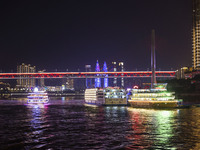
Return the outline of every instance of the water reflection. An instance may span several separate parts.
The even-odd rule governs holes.
[[[161,110],[141,109],[137,109],[129,108],[128,110],[132,126],[132,130],[131,134],[126,137],[132,142],[127,148],[131,149],[138,148],[144,149],[153,148],[163,148],[163,147],[171,149],[173,148],[173,145],[171,145],[170,138],[174,136],[174,127],[175,118],[177,115],[177,111],[175,110]]]
[[[0,101],[0,149],[122,149],[126,148],[127,149],[200,149],[200,108],[180,109],[164,110],[142,109],[137,109],[126,107],[99,106],[91,105],[86,105],[80,100],[69,100],[60,98],[57,100],[51,99],[48,105],[27,105],[25,101],[21,100],[17,101]]]
[[[176,129],[176,133],[179,133],[177,134],[176,135],[176,139],[179,139],[175,141],[178,146],[178,147],[186,149],[200,149],[200,108],[198,107],[196,108],[186,109],[182,110],[178,113],[178,117],[176,121],[177,128]]]
[[[26,132],[26,139],[25,143],[27,146],[25,147],[29,149],[32,148],[41,148],[45,146],[47,144],[46,141],[48,138],[52,138],[53,135],[49,135],[43,132],[45,132],[45,131],[50,125],[47,118],[48,104],[28,104],[25,106],[27,106],[29,113],[28,112],[30,119],[30,125],[29,130],[30,131]],[[35,146],[30,146],[30,145],[34,145]]]
[[[87,140],[88,149],[92,148],[97,149],[122,149],[127,145],[128,141],[125,137],[125,136],[128,126],[127,114],[126,107],[99,106],[97,107],[93,105],[85,105],[86,107],[85,113],[86,117],[86,123],[87,129],[85,132],[87,135]]]
[[[165,146],[173,148],[172,147],[172,145],[170,145],[170,137],[171,139],[174,135],[173,129],[174,130],[173,126],[175,123],[175,119],[174,119],[177,115],[177,111],[167,111],[163,110],[165,111],[160,111],[156,113],[156,119],[154,124],[157,129],[155,131],[155,136],[156,134],[155,138],[157,139],[154,144],[157,145]]]

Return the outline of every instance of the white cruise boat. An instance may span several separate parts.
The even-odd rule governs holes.
[[[48,103],[49,100],[48,97],[47,93],[44,91],[39,91],[38,88],[34,88],[34,92],[30,93],[29,92],[27,98],[28,98],[27,102],[31,104],[39,104]]]
[[[96,88],[86,89],[85,92],[85,101],[87,104],[104,105],[111,105],[109,106],[116,105],[127,105],[126,94],[125,90],[118,87],[109,87],[105,88]]]

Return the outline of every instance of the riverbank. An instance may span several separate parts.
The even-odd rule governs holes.
[[[26,98],[30,92],[15,92],[11,93],[3,93],[0,95],[0,99],[5,99],[20,98]],[[84,93],[67,93],[53,92],[48,92],[48,96],[51,97],[63,97],[74,96],[78,97],[76,96],[84,97]]]
[[[184,106],[185,106],[200,105],[200,93],[178,93],[180,94],[176,94],[177,99],[181,99],[184,101],[182,102]]]

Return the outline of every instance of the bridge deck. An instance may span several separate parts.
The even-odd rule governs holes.
[[[0,73],[0,79],[19,79],[36,78],[106,78],[124,78],[147,77],[151,77],[152,73],[151,71],[127,71],[125,72],[53,72],[35,73]],[[174,78],[176,74],[176,72],[174,71],[156,71],[156,77],[165,77]]]

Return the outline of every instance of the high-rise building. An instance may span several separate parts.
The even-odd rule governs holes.
[[[66,81],[66,89],[74,90],[74,79],[70,78],[67,78]]]
[[[200,0],[193,0],[193,24],[192,35],[193,39],[192,46],[192,61],[193,69],[200,69]]]
[[[119,62],[119,66],[121,66],[121,70],[123,73],[124,70],[124,63],[123,62]],[[124,78],[121,78],[121,87],[124,87]],[[125,74],[121,74],[123,75]]]
[[[41,78],[39,81],[39,85],[40,87],[44,87],[45,86],[45,82],[44,78]],[[41,70],[39,71],[37,72],[39,73],[43,73],[47,70]]]
[[[95,88],[100,87],[101,87],[101,78],[95,78]],[[100,72],[100,67],[98,61],[97,59],[97,61],[95,71],[96,72]],[[98,74],[97,74],[96,73],[97,77],[101,76]]]
[[[117,70],[117,66],[116,65],[117,63],[116,62],[112,62],[113,66],[113,71],[116,72]],[[117,78],[114,78],[113,83],[114,86],[117,86]]]
[[[106,74],[104,78],[104,87],[108,87],[108,74]],[[107,66],[106,62],[104,62],[103,69],[104,72],[108,72]]]
[[[86,88],[91,88],[92,86],[92,79],[91,78],[87,78],[87,75],[86,77]],[[87,72],[91,72],[91,65],[85,65],[85,71]]]
[[[17,66],[17,73],[34,73],[36,72],[36,68],[35,66],[31,66],[30,64],[27,65],[23,63],[21,65]],[[23,79],[21,76],[20,79],[17,80],[17,86],[21,87],[25,87],[29,88],[31,87],[35,87],[35,79]],[[25,76],[24,76],[25,78],[27,77]]]

